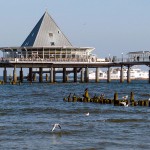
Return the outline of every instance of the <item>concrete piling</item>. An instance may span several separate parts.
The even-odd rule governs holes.
[[[50,76],[50,83],[53,83],[54,81],[54,71],[53,67],[51,67]]]
[[[84,68],[82,68],[81,73],[81,83],[84,83]]]
[[[43,81],[43,75],[42,77],[43,72],[43,68],[41,66],[39,69],[39,82],[42,83]]]
[[[150,68],[149,70],[149,84],[150,82]],[[150,66],[149,65],[149,67],[150,67]]]
[[[49,79],[48,74],[46,74],[46,81],[50,80]]]
[[[130,69],[131,71],[130,65],[128,65],[127,78],[127,83],[130,83],[131,82],[130,73]]]
[[[89,70],[87,66],[85,69],[85,75],[84,73],[85,81],[87,84],[89,81]]]
[[[13,76],[13,84],[16,84],[17,80],[16,67],[16,65],[14,65]]]
[[[120,83],[123,83],[124,81],[124,77],[123,66],[121,64],[120,76]]]
[[[36,81],[36,73],[34,73],[33,76],[33,81]]]
[[[95,74],[95,82],[97,82],[98,84],[99,80],[99,68],[97,66]]]
[[[3,75],[3,79],[4,83],[7,83],[7,71],[5,66],[4,68]]]
[[[20,81],[22,84],[23,80],[23,71],[21,66],[20,75]]]
[[[63,83],[66,83],[66,68],[63,68]]]
[[[77,67],[74,67],[74,82],[77,82]]]
[[[110,67],[108,67],[107,76],[107,83],[110,83],[111,82],[111,78],[110,73],[111,75],[110,71]]]

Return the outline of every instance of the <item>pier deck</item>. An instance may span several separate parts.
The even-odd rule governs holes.
[[[0,67],[5,69],[4,70],[3,76],[4,82],[7,82],[7,69],[5,68],[14,68],[13,75],[13,81],[16,82],[17,82],[17,77],[16,68],[21,68],[19,78],[20,79],[19,81],[23,82],[23,68],[29,68],[29,77],[30,77],[29,81],[33,82],[33,74],[39,74],[39,82],[41,82],[43,81],[43,77],[42,77],[44,73],[49,74],[50,74],[50,79],[46,79],[51,83],[55,82],[55,77],[56,73],[62,73],[63,78],[63,82],[67,82],[67,75],[71,73],[74,73],[74,82],[77,82],[77,74],[80,73],[81,73],[81,82],[89,82],[89,68],[95,68],[96,70],[96,82],[99,82],[98,75],[98,68],[108,68],[107,74],[108,72],[107,82],[109,82],[111,81],[110,74],[110,68],[113,67],[121,67],[121,72],[122,72],[123,72],[123,67],[127,67],[128,69],[127,78],[127,82],[129,83],[131,82],[130,75],[130,70],[132,66],[137,65],[144,65],[150,67],[150,61],[147,59],[146,58],[141,61],[137,61],[126,59],[119,59],[113,62],[106,61],[104,62],[96,62],[98,61],[93,62],[89,60],[84,61],[68,60],[62,61],[64,60],[50,60],[46,59],[38,60],[40,59],[34,60],[25,60],[17,58],[11,59],[2,58],[1,60],[0,58]],[[121,73],[120,78],[120,82],[124,82],[123,75]],[[34,68],[38,68],[38,71],[33,71]],[[49,70],[48,71],[44,71],[44,67],[46,69],[48,68]],[[58,68],[62,70],[63,71],[57,70],[57,71],[54,69]],[[149,72],[149,84],[150,82],[150,70]],[[71,70],[66,70],[69,68],[71,68]]]

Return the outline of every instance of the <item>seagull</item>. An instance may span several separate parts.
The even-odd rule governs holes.
[[[89,116],[89,112],[84,115]]]
[[[128,98],[128,95],[121,97],[125,100],[129,99]]]
[[[128,103],[127,105],[126,102],[121,102],[119,103],[126,107],[128,107]]]
[[[56,124],[58,123],[54,124],[52,130],[51,131],[53,132],[57,126],[58,127],[61,129],[61,128],[60,124]]]
[[[150,98],[147,100],[150,101]]]

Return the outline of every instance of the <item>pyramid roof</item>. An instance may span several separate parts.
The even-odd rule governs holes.
[[[52,18],[48,13],[47,11],[46,11],[35,26],[31,32],[25,40],[21,46],[24,47],[30,46],[35,47],[41,47],[45,46],[49,47],[54,46],[72,46],[72,45],[67,38],[60,29]]]

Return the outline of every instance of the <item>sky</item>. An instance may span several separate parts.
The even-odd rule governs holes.
[[[47,10],[63,32],[74,46],[93,47],[96,49],[92,52],[100,57],[107,57],[108,55],[120,57],[122,52],[124,55],[131,51],[150,50],[150,41],[149,43],[150,35],[150,0],[71,0],[73,1],[67,0],[15,0],[11,1],[5,0],[0,0],[0,7],[1,5],[0,14],[0,47],[7,46],[20,46],[38,21],[44,13]]]
[[[59,27],[67,37],[73,46],[89,47],[93,47],[96,49],[92,52],[98,56],[98,57],[103,58],[110,56],[116,56],[121,59],[122,52],[125,58],[128,52],[135,51],[145,51],[150,49],[150,0],[0,0],[0,7],[1,5],[0,14],[0,47],[11,46],[20,46],[43,14],[47,10],[51,16],[55,21]]]

